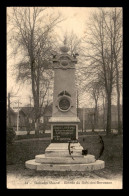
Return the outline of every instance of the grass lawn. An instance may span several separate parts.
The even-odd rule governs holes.
[[[25,166],[25,161],[36,158],[35,157],[35,155],[42,154],[44,153],[46,148],[50,143],[50,139],[46,138],[45,140],[45,138],[41,140],[38,138],[29,140],[20,140],[15,141],[12,145],[8,145],[7,148],[7,177],[8,183],[13,183],[13,184],[17,182],[26,184],[26,182],[30,184],[33,184],[34,182],[41,181],[46,179],[48,180],[53,179],[57,180],[58,179],[62,180],[67,179],[65,180],[84,179],[111,179],[120,178],[122,177],[123,143],[123,137],[121,136],[113,135],[111,136],[102,136],[103,138],[104,143],[105,147],[103,154],[100,159],[105,161],[105,168],[101,170],[97,170],[92,172],[52,172],[44,171],[40,172],[32,170],[26,169]],[[82,134],[79,138],[79,142],[80,142],[84,149],[88,149],[88,153],[91,154],[95,155],[95,157],[97,157],[99,152],[100,147],[99,140],[97,135],[90,135]]]

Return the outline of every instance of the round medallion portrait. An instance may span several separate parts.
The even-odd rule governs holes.
[[[64,111],[67,111],[70,107],[70,101],[65,97],[63,98],[59,101],[59,108]]]

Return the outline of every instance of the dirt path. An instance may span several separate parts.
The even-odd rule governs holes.
[[[91,189],[89,188],[96,189],[120,189],[122,186],[122,175],[120,174],[112,174],[109,170],[105,168],[106,169],[90,172],[52,172],[42,171],[42,172],[26,169],[25,167],[18,165],[17,166],[9,165],[7,171],[7,187],[9,188],[13,188],[17,189],[21,188],[25,188],[50,189]]]

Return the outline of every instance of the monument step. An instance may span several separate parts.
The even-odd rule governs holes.
[[[57,150],[55,151],[45,151],[45,156],[48,157],[71,157],[71,156],[67,150],[62,151],[64,150]],[[73,157],[81,157],[79,158],[83,157],[82,152],[76,150],[76,152],[75,150],[72,154]]]
[[[53,149],[68,149],[69,142],[68,144],[68,142],[66,143],[52,143],[46,148]],[[73,147],[75,148],[73,149],[81,149],[82,151],[83,148],[79,142],[75,143],[70,143],[70,146]]]
[[[83,157],[82,153],[83,147],[79,144],[81,143],[71,143],[69,147],[69,143],[52,143],[46,148],[45,152],[45,156],[48,157],[68,157],[70,156],[70,152],[73,157],[77,156],[79,157]]]
[[[61,150],[67,149],[68,151],[68,147],[69,143],[52,143],[45,149],[49,150],[48,149],[52,150],[63,149]],[[71,148],[79,150],[82,150],[84,148],[80,145],[79,141],[78,143],[71,143],[70,146]]]
[[[35,158],[35,162],[40,163],[45,163],[60,164],[66,164],[70,163],[70,164],[72,163],[76,164],[81,163],[91,163],[95,162],[95,156],[93,155],[89,155],[81,157],[76,157],[72,158],[71,156],[69,157],[46,157],[45,154],[40,154],[42,155],[36,155]]]
[[[73,164],[75,163],[71,164],[54,164],[48,163],[50,164],[44,164],[35,162],[35,159],[27,161],[25,163],[26,168],[38,170],[36,171],[92,171],[102,169],[105,167],[105,162],[101,160],[98,160],[93,163],[83,164]]]

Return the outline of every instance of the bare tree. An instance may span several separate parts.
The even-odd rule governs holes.
[[[121,78],[122,80],[122,10],[118,8],[114,8],[109,12],[106,14],[108,15],[110,20],[110,25],[106,19],[105,15],[106,15],[103,9],[101,10],[104,18],[104,22],[107,29],[107,34],[109,35],[111,46],[112,55],[111,56],[112,62],[113,68],[114,66],[113,71],[114,73],[112,74],[114,78],[114,86],[116,86],[117,94],[117,102],[118,120],[118,131],[119,135],[121,132],[121,128],[120,113],[120,87],[122,83]]]
[[[111,111],[112,91],[113,90],[116,80],[116,69],[114,57],[114,44],[113,27],[114,25],[112,15],[112,10],[109,10],[105,11],[104,9],[100,9],[98,13],[94,13],[91,18],[89,26],[88,25],[89,32],[87,32],[87,36],[85,40],[86,44],[87,44],[87,48],[85,56],[87,61],[88,66],[86,67],[84,72],[85,74],[85,78],[89,77],[88,78],[88,80],[92,81],[96,81],[100,80],[101,81],[101,85],[104,87],[106,95],[107,103],[107,123],[106,130],[108,135],[111,131]]]
[[[120,113],[120,92],[121,86],[122,80],[121,82],[122,76],[122,10],[117,9],[115,8],[112,13],[113,25],[114,25],[113,28],[113,50],[114,58],[116,73],[116,82],[117,98],[117,103],[118,119],[118,133],[121,134],[122,130],[121,124]]]
[[[30,8],[31,7],[22,8],[16,7],[12,9],[12,14],[9,20],[11,28],[11,32],[9,32],[11,45],[14,49],[14,54],[18,55],[19,53],[24,58],[16,65],[18,72],[17,80],[30,81],[32,87],[32,91],[34,103],[35,126],[35,133],[38,134],[39,132],[39,124],[40,110],[43,103],[43,98],[40,106],[39,102],[39,98],[41,89],[41,85],[44,89],[44,94],[43,96],[45,99],[52,75],[51,70],[46,70],[50,63],[50,51],[51,51],[55,41],[53,34],[53,29],[58,23],[62,21],[60,14],[55,16],[52,14],[48,16],[45,12],[47,8],[34,7]]]

